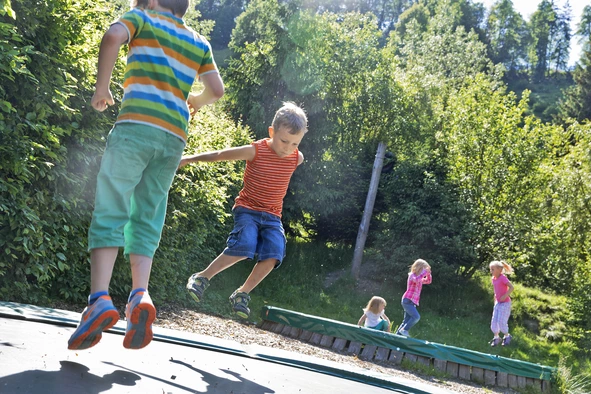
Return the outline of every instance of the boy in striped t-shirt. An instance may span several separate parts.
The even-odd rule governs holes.
[[[257,262],[248,278],[230,297],[230,302],[235,313],[246,320],[251,312],[247,305],[250,300],[249,293],[274,269],[279,267],[285,255],[286,240],[281,221],[282,207],[291,176],[304,159],[302,152],[297,149],[307,130],[307,118],[305,112],[294,103],[286,102],[276,113],[272,124],[269,128],[269,138],[253,142],[249,145],[182,157],[180,166],[199,161],[206,162],[237,160],[246,160],[246,165],[243,182],[243,187],[235,201],[233,212],[235,225],[227,241],[227,248],[204,270],[194,274],[188,280],[187,288],[194,299],[199,302],[210,281],[216,274],[246,258],[254,259],[256,255]]]
[[[87,349],[98,343],[104,331],[113,326],[120,317],[108,293],[111,276],[119,248],[124,247],[124,254],[129,256],[132,276],[132,288],[126,308],[127,328],[123,343],[125,348],[138,349],[149,344],[153,336],[151,327],[157,313],[147,291],[153,257],[159,243],[165,218],[168,193],[185,146],[190,113],[219,99],[224,94],[224,86],[217,69],[209,43],[205,39],[186,26],[182,19],[189,7],[189,0],[136,0],[133,8],[107,29],[100,46],[96,90],[91,101],[92,107],[101,112],[114,103],[109,87],[112,72],[121,46],[126,43],[129,48],[124,80],[124,93],[119,114],[114,127],[109,133],[97,180],[95,204],[88,237],[88,247],[91,253],[91,286],[87,309],[83,311],[80,323],[68,342],[68,348],[74,350]],[[189,93],[198,76],[205,88],[200,94]]]

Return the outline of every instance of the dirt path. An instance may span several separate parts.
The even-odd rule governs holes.
[[[407,371],[399,367],[388,364],[362,361],[356,357],[313,345],[304,342],[260,329],[252,325],[248,325],[234,320],[198,313],[192,310],[180,309],[175,309],[168,307],[160,307],[155,325],[176,330],[196,333],[228,340],[232,340],[245,345],[255,344],[295,352],[386,374],[413,380],[440,387],[460,393],[517,393],[509,389],[484,387],[460,380],[441,380],[435,377],[425,376],[413,371]]]

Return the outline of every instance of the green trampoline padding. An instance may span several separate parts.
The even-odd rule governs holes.
[[[282,324],[320,334],[395,350],[412,354],[456,363],[535,379],[550,380],[555,369],[551,367],[455,347],[412,338],[407,338],[392,334],[378,331],[351,324],[292,311],[271,306],[265,306],[262,310],[262,319]]]

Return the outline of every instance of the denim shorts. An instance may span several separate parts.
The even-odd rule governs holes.
[[[244,256],[253,260],[257,255],[257,261],[261,261],[273,258],[277,260],[275,269],[280,266],[285,255],[286,249],[286,238],[280,217],[266,212],[257,211],[239,206],[233,209],[234,221],[234,227],[227,240],[227,246],[223,253],[232,256]]]

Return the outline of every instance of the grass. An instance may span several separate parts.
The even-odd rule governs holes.
[[[568,314],[565,297],[546,294],[539,290],[527,288],[517,283],[513,297],[513,309],[509,327],[514,338],[511,346],[491,348],[488,343],[492,336],[489,327],[493,304],[492,288],[489,277],[484,272],[465,284],[448,284],[436,286],[437,273],[434,269],[434,285],[424,287],[419,308],[421,319],[411,332],[414,337],[444,344],[515,359],[557,367],[562,359],[563,368],[571,368],[573,376],[591,373],[591,362],[575,344],[566,339],[567,327],[563,324]],[[374,282],[365,282],[359,287],[351,277],[345,275],[326,288],[324,282],[328,274],[339,271],[348,272],[352,256],[351,248],[293,240],[288,243],[288,256],[281,267],[269,275],[251,294],[251,320],[260,321],[259,311],[265,304],[344,322],[356,324],[365,305],[372,295],[380,295],[388,301],[386,312],[395,326],[401,322],[403,315],[400,300],[405,288],[399,275],[384,274]],[[227,297],[242,284],[252,269],[253,261],[243,261],[221,273],[213,279],[204,299],[198,306],[199,311],[230,317],[230,309]],[[401,272],[401,276],[406,277],[406,272]]]

